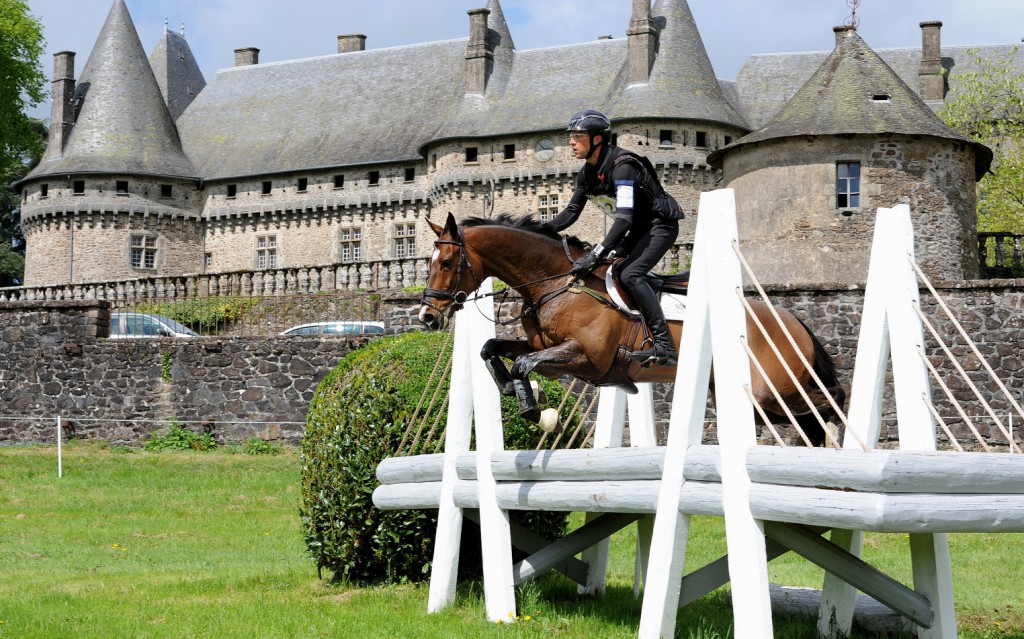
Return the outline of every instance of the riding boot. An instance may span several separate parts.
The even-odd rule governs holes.
[[[676,365],[678,356],[659,301],[657,296],[646,281],[640,280],[633,286],[631,292],[633,299],[644,318],[653,338],[653,343],[650,349],[632,352],[630,357],[645,367],[656,365],[672,366]]]

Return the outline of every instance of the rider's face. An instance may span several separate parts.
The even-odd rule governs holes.
[[[569,145],[576,159],[585,159],[592,145],[589,134],[585,132],[572,132],[569,137]]]

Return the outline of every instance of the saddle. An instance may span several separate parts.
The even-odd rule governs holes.
[[[670,275],[662,275],[648,272],[645,278],[659,298],[667,320],[684,320],[690,271]],[[615,258],[607,271],[605,277],[605,284],[611,299],[619,309],[633,317],[641,317],[639,313],[622,284],[619,277],[619,269],[626,258]]]

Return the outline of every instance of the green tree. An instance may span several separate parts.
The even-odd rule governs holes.
[[[0,0],[0,286],[19,284],[24,268],[24,243],[19,224],[19,198],[12,188],[12,184],[24,177],[30,167],[38,162],[44,149],[47,134],[44,123],[27,115],[26,110],[36,106],[46,98],[46,78],[42,71],[40,59],[44,51],[44,42],[41,23],[29,13],[28,5],[22,0]]]
[[[1017,47],[1011,47],[1004,56],[994,57],[979,55],[977,49],[969,53],[975,57],[973,70],[958,75],[956,93],[938,112],[947,125],[990,147],[994,154],[991,170],[978,184],[979,232],[1024,232],[1024,76],[1016,67]]]

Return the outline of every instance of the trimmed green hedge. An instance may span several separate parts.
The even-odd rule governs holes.
[[[308,412],[302,448],[302,501],[300,512],[306,545],[319,571],[329,570],[333,580],[356,584],[422,580],[429,575],[437,511],[379,511],[372,505],[371,496],[377,484],[375,473],[378,463],[396,451],[446,340],[443,333],[410,333],[378,340],[348,355],[318,386]],[[520,419],[515,398],[501,398],[506,448],[533,449],[543,433],[533,424]],[[549,538],[564,533],[566,514],[513,513],[513,517]],[[565,391],[558,383],[539,379],[553,407],[558,405]],[[472,564],[473,548],[465,550],[462,564]],[[480,542],[468,533],[463,535],[463,544]],[[447,393],[448,379],[442,379],[442,393]],[[568,402],[562,412],[567,414],[573,402]],[[446,423],[442,415],[439,428]]]

